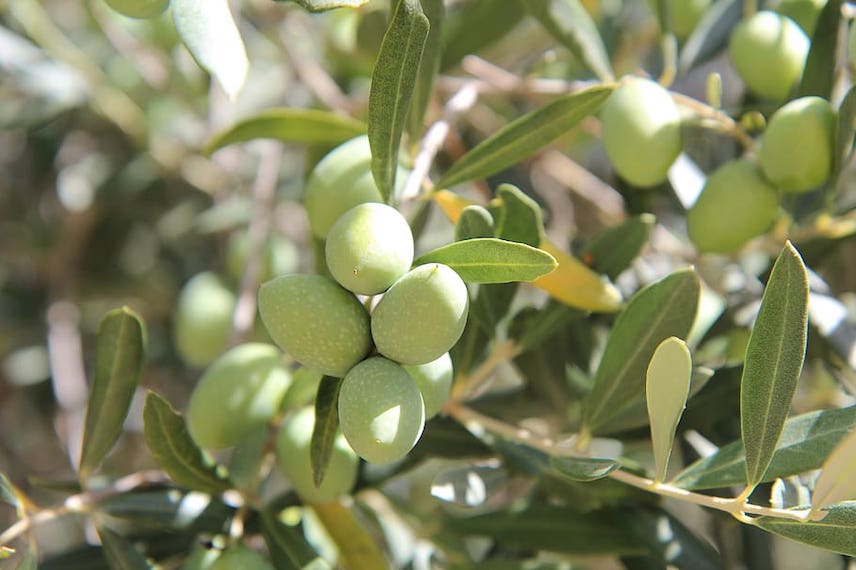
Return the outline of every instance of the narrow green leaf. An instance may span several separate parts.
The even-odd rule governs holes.
[[[618,462],[612,459],[573,457],[557,457],[555,456],[550,458],[550,465],[552,469],[562,477],[566,477],[575,481],[591,481],[603,478],[619,467]]]
[[[38,570],[38,555],[32,550],[28,550],[24,555],[17,565],[16,570]],[[2,553],[0,553],[0,559],[3,559]]]
[[[741,382],[741,403],[740,410],[742,439],[746,453],[746,471],[747,483],[751,488],[760,482],[771,460],[788,414],[805,355],[807,330],[808,284],[806,270],[798,253],[789,241],[781,252],[772,270],[748,344]]]
[[[833,170],[833,179],[837,178],[840,172],[849,161],[852,155],[854,146],[854,136],[856,136],[856,86],[850,88],[840,105],[838,112],[838,126],[835,153],[833,157],[834,161]],[[830,191],[834,191],[834,184],[833,187]]]
[[[14,487],[5,474],[0,473],[0,500],[10,505],[16,509],[20,508],[20,502],[17,489]]]
[[[372,76],[368,110],[368,135],[372,153],[372,173],[383,198],[389,199],[395,188],[400,141],[409,109],[424,47],[429,31],[429,20],[423,13],[418,0],[399,0],[383,39]]]
[[[267,110],[240,121],[228,129],[216,135],[205,147],[204,152],[209,155],[221,148],[233,144],[261,138],[276,139],[284,142],[313,144],[320,143],[335,145],[366,133],[366,125],[361,121],[340,115],[317,109],[280,108]]]
[[[217,533],[223,529],[223,525],[235,512],[235,508],[226,505],[216,497],[202,496],[196,491],[180,491],[174,488],[163,488],[152,490],[139,490],[107,497],[97,502],[99,512],[128,521],[138,529],[155,528],[162,530],[168,530]]]
[[[121,536],[105,527],[102,526],[98,528],[98,533],[102,543],[104,554],[110,567],[114,570],[147,570],[155,568],[131,543]]]
[[[819,15],[816,26],[811,39],[810,50],[806,59],[803,75],[798,91],[798,97],[814,95],[827,99],[831,97],[835,80],[836,56],[841,19],[842,0],[827,0]]]
[[[318,487],[322,484],[332,453],[339,425],[337,402],[342,380],[331,376],[324,376],[319,384],[315,404],[315,419],[310,448],[310,460],[312,467],[314,484]]]
[[[626,429],[629,417],[626,412],[642,405],[644,411],[645,388],[645,371],[657,346],[665,339],[671,336],[681,338],[686,337],[694,320],[700,292],[700,285],[694,269],[689,268],[677,271],[636,293],[616,321],[608,337],[602,358],[597,370],[592,390],[585,399],[583,411],[583,423],[592,434],[607,434]]]
[[[370,0],[277,0],[275,1],[285,2],[289,1],[298,4],[306,10],[312,12],[320,12],[345,7],[356,8],[365,4]]]
[[[495,237],[511,241],[523,243],[537,248],[543,242],[544,232],[542,213],[539,203],[515,186],[506,183],[500,185],[497,189],[497,198],[490,203],[496,211],[495,218]]]
[[[275,511],[270,508],[266,508],[260,511],[261,529],[273,563],[278,570],[301,570],[305,569],[320,570],[324,568],[330,568],[328,564],[321,559],[312,547],[308,543],[298,528],[286,526],[277,516]]]
[[[242,38],[232,15],[228,0],[171,0],[170,5],[176,29],[182,41],[199,65],[216,78],[230,99],[235,99],[243,86],[248,72],[249,63]]]
[[[531,281],[553,270],[558,264],[551,255],[539,249],[521,243],[492,238],[475,238],[449,244],[426,253],[416,259],[413,265],[422,265],[428,263],[439,263],[446,264],[457,272],[464,281],[475,283],[504,283],[516,281]]]
[[[679,67],[682,73],[686,73],[691,69],[720,51],[726,43],[734,27],[740,20],[743,14],[743,0],[717,0],[706,11],[686,42],[679,56]]]
[[[436,188],[447,188],[453,185],[475,179],[484,178],[524,159],[566,133],[587,117],[597,112],[615,87],[611,84],[593,87],[580,92],[562,96],[541,108],[520,117],[510,123],[472,149],[457,161],[436,183]]]
[[[675,337],[669,337],[658,345],[650,361],[646,376],[646,396],[655,465],[655,481],[665,480],[670,455],[678,423],[685,408],[689,393],[692,370],[692,360],[689,349],[683,341]]]
[[[523,3],[548,32],[563,45],[602,81],[611,82],[614,78],[608,54],[597,27],[588,12],[579,0],[525,0]]]
[[[856,405],[846,408],[834,409],[811,412],[790,418],[785,423],[777,448],[761,482],[767,482],[820,468],[827,457],[856,422]],[[712,455],[701,459],[689,466],[674,478],[671,484],[690,490],[715,488],[746,484],[745,458],[742,441],[736,441],[722,447]]]
[[[443,40],[444,47],[442,56],[441,69],[446,70],[459,63],[466,55],[478,53],[481,49],[490,45],[504,37],[525,18],[525,12],[521,3],[507,0],[477,0],[466,2],[456,2],[450,7],[444,27]]]
[[[434,90],[434,83],[439,70],[443,48],[442,39],[443,24],[445,17],[445,8],[443,0],[420,0],[425,15],[428,19],[430,27],[425,44],[413,94],[413,100],[408,118],[408,133],[411,141],[417,141],[422,134],[425,115]]]
[[[823,509],[828,513],[822,520],[815,522],[803,522],[775,517],[760,517],[754,520],[754,524],[763,529],[778,535],[819,548],[850,556],[856,556],[856,507],[856,503],[848,503]]]
[[[494,235],[493,218],[487,209],[478,205],[472,205],[464,208],[461,212],[455,227],[455,241],[461,241],[467,239],[493,237]]]
[[[847,500],[856,499],[856,429],[841,440],[824,463],[819,476],[815,483],[812,495],[812,510],[816,511],[824,507]]]
[[[99,465],[119,437],[141,374],[144,356],[145,333],[143,320],[126,306],[109,312],[101,320],[97,334],[94,379],[87,407],[79,472],[81,482],[85,481],[90,473]]]
[[[649,239],[656,220],[654,215],[646,213],[636,216],[630,217],[618,226],[606,229],[595,236],[585,247],[580,256],[592,269],[607,276],[613,280],[622,272],[627,269]]]
[[[172,408],[168,402],[154,392],[148,392],[143,412],[144,424],[144,433],[147,445],[157,464],[178,484],[192,489],[211,494],[217,494],[229,488],[229,481],[221,475],[217,467],[194,442],[187,429],[183,417]]]

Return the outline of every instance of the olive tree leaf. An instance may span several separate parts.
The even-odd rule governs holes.
[[[620,466],[618,462],[612,459],[598,458],[572,457],[559,457],[555,456],[550,458],[550,468],[559,475],[575,481],[592,481],[605,477]]]
[[[15,570],[38,570],[39,565],[38,554],[34,551],[34,547],[30,545],[30,547],[20,560]],[[0,547],[0,559],[4,558],[4,547]]]
[[[110,567],[114,570],[150,570],[155,568],[131,542],[104,526],[98,527],[98,533],[102,543],[104,555],[107,560]]]
[[[322,484],[332,453],[339,425],[338,412],[338,397],[342,379],[324,375],[319,385],[315,403],[315,420],[311,439],[310,456],[314,482],[317,488]]]
[[[195,491],[180,491],[174,488],[156,488],[133,491],[118,495],[109,496],[97,502],[98,511],[112,517],[126,520],[140,526],[155,527],[167,530],[217,533],[222,530],[224,523],[234,515],[236,509],[227,505],[216,497],[205,495]]]
[[[176,29],[182,41],[199,65],[217,79],[230,99],[235,99],[242,88],[248,72],[249,63],[242,38],[232,15],[228,0],[171,0],[171,9]]]
[[[464,281],[475,283],[504,283],[516,281],[531,281],[555,269],[557,262],[550,254],[525,244],[494,238],[474,238],[448,244],[420,256],[414,261],[414,265],[422,265],[428,263],[441,263],[447,265],[456,271]]]
[[[790,407],[805,355],[807,332],[808,284],[806,270],[799,254],[789,241],[776,260],[763,295],[760,308],[748,343],[742,377],[740,399],[741,435],[746,454],[746,470],[747,484],[752,488],[761,481],[774,453]]]
[[[370,0],[275,0],[282,2],[293,2],[299,5],[309,12],[320,12],[340,8],[356,8],[365,4]]]
[[[533,285],[549,293],[551,297],[572,307],[584,310],[599,312],[614,312],[620,309],[622,304],[622,297],[620,291],[606,278],[598,274],[579,260],[545,239],[540,245],[540,249],[552,255],[558,263],[557,269],[533,281]]]
[[[99,465],[119,437],[142,371],[145,348],[145,326],[141,318],[126,306],[109,312],[101,319],[97,334],[94,379],[87,407],[79,472],[80,481],[85,481],[90,473]]]
[[[439,70],[443,47],[442,39],[443,24],[445,17],[445,8],[443,0],[419,0],[430,25],[416,79],[411,107],[408,117],[407,131],[412,141],[418,140],[422,133],[425,115],[433,92],[434,83]]]
[[[838,126],[834,158],[833,174],[836,178],[840,172],[847,164],[851,158],[854,146],[854,136],[856,136],[856,85],[849,90],[840,104],[838,112]]]
[[[193,440],[188,431],[182,416],[175,411],[168,402],[154,392],[148,392],[143,412],[145,441],[156,463],[178,484],[192,489],[211,494],[217,494],[229,488],[230,484],[218,468],[204,453]]]
[[[583,424],[590,433],[599,435],[613,433],[627,427],[627,411],[636,408],[645,398],[645,372],[657,346],[665,339],[672,336],[683,338],[688,334],[695,317],[700,291],[699,279],[692,267],[677,271],[637,292],[617,319],[608,337],[601,361],[597,369],[592,389],[585,399],[583,409]]]
[[[368,108],[368,134],[372,155],[372,174],[383,197],[388,200],[394,192],[400,141],[410,106],[424,47],[429,31],[429,21],[422,11],[419,0],[399,0],[383,39],[372,76]]]
[[[0,472],[0,500],[8,504],[16,509],[19,509],[21,505],[21,501],[18,489],[12,484],[4,473]]]
[[[479,144],[464,155],[438,180],[435,187],[444,188],[474,179],[484,178],[524,159],[566,133],[587,117],[596,113],[614,89],[613,84],[592,87],[582,91],[561,96],[543,107],[519,117]]]
[[[271,507],[260,510],[260,524],[263,536],[275,568],[282,570],[301,570],[305,569],[320,570],[329,568],[328,564],[320,557],[306,540],[300,530],[286,525],[278,518],[276,513]]]
[[[743,15],[743,0],[716,0],[706,11],[684,45],[679,57],[679,67],[682,73],[685,73],[717,52],[725,45],[735,25],[739,22]]]
[[[536,201],[515,186],[506,183],[500,185],[497,189],[497,198],[490,203],[495,211],[495,237],[536,247],[543,241],[544,231],[541,208]]]
[[[471,205],[464,208],[461,212],[455,226],[455,240],[458,241],[475,238],[485,238],[494,236],[493,218],[490,212],[484,207],[477,205]]]
[[[856,531],[856,503],[848,503],[824,509],[826,516],[820,521],[805,522],[774,517],[763,516],[752,520],[755,525],[769,532],[819,548],[850,556],[856,556],[856,541],[853,536]]]
[[[813,512],[830,505],[846,500],[856,499],[856,429],[842,439],[823,464],[820,474],[815,483],[812,495],[812,503],[811,507]]]
[[[812,35],[809,52],[807,56],[801,82],[798,91],[798,97],[813,95],[829,99],[831,96],[835,79],[835,71],[837,63],[836,56],[841,19],[842,0],[828,0],[822,8]]]
[[[320,504],[314,504],[312,508],[339,549],[340,558],[342,565],[348,568],[358,568],[362,570],[383,570],[388,568],[387,561],[362,523],[357,519],[352,511],[337,501]]]
[[[646,376],[646,396],[655,464],[655,481],[665,480],[670,455],[678,423],[685,408],[689,393],[692,370],[692,360],[689,349],[683,341],[675,337],[669,337],[658,345],[649,363]]]
[[[441,70],[447,70],[457,64],[467,55],[474,54],[504,37],[525,18],[525,11],[519,2],[504,0],[480,0],[476,2],[456,2],[449,7],[443,32],[443,52],[440,66]]]
[[[581,252],[580,257],[596,271],[614,279],[629,266],[649,239],[656,220],[652,214],[646,213],[629,218],[619,225],[611,228],[606,229],[595,236],[589,241]]]
[[[337,144],[366,133],[365,123],[352,118],[316,109],[280,108],[263,111],[251,117],[244,119],[212,138],[205,147],[204,152],[209,155],[221,148],[233,144],[261,138],[273,139],[294,143],[318,143]]]
[[[550,34],[564,46],[602,81],[611,82],[614,78],[608,54],[597,27],[588,12],[579,0],[526,0],[522,3]]]

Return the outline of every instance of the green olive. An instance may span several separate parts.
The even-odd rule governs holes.
[[[405,365],[404,368],[415,382],[421,392],[425,407],[426,420],[433,418],[442,408],[449,395],[453,380],[453,367],[451,358],[448,352],[435,360],[421,365]]]
[[[829,102],[819,97],[810,96],[793,100],[776,111],[771,118],[764,133],[759,155],[759,162],[766,177],[781,190],[787,192],[802,192],[812,190],[825,182],[830,175],[834,154],[837,119],[835,111]]]
[[[688,232],[691,240],[700,251],[724,253],[736,250],[749,240],[767,231],[777,217],[779,198],[776,188],[765,179],[757,166],[748,160],[742,159],[726,163],[710,175],[697,201],[687,215]]]
[[[641,187],[653,186],[666,180],[669,168],[680,153],[682,143],[679,112],[672,98],[664,88],[651,80],[635,77],[625,77],[609,97],[601,114],[603,143],[608,156],[618,174],[632,184]]]
[[[421,436],[425,422],[424,404],[419,389],[413,380],[400,365],[383,357],[373,357],[362,362],[350,370],[342,382],[338,403],[339,418],[343,433],[354,451],[368,462],[384,464],[401,459],[412,449]]]
[[[331,376],[343,377],[350,368],[365,357],[369,350],[371,341],[368,314],[355,296],[327,276],[296,274],[279,277],[262,285],[259,294],[259,312],[272,339],[287,353],[303,365]]]
[[[678,39],[686,39],[693,31],[706,10],[710,5],[713,0],[666,0],[667,8],[671,23],[671,30]],[[649,3],[655,11],[658,0],[649,0]]]
[[[287,417],[283,423],[278,435],[276,448],[278,461],[281,470],[304,501],[316,503],[321,503],[333,501],[350,492],[356,480],[359,460],[340,431],[336,437],[324,479],[319,487],[315,487],[310,456],[311,442],[315,419],[314,407],[308,406]]]
[[[274,568],[267,559],[257,552],[242,545],[235,545],[230,547],[211,565],[210,570],[274,570]]]
[[[183,287],[178,298],[174,328],[175,347],[179,355],[188,365],[200,368],[212,363],[226,348],[231,329],[232,318],[236,302],[235,296],[213,272],[203,272],[191,278]]]
[[[467,319],[469,300],[466,286],[457,273],[446,265],[431,263],[414,268],[393,284],[374,309],[371,318],[371,333],[378,351],[386,357],[403,364],[425,364],[438,358],[452,347],[460,337]]]
[[[142,19],[152,18],[164,12],[169,4],[169,0],[105,0],[111,9],[125,16]]]
[[[291,382],[290,375],[283,362],[281,353],[272,345],[257,343],[248,343],[231,348],[210,366],[193,390],[188,406],[186,418],[188,428],[195,441],[204,447],[219,449],[235,446],[271,420],[278,411],[283,397]]]
[[[769,11],[760,11],[743,20],[734,28],[729,41],[729,51],[731,59],[738,73],[750,91],[763,98],[775,101],[783,101],[801,78],[810,45],[809,39],[800,27],[788,17]]]
[[[395,209],[387,205],[375,203],[365,203],[348,210],[333,226],[328,234],[325,251],[327,264],[331,274],[342,286],[353,292],[365,295],[374,295],[386,290],[409,269],[413,261],[414,247],[412,234],[406,219]]]

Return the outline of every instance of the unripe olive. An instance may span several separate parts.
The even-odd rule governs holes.
[[[333,226],[328,233],[325,250],[327,264],[331,274],[346,289],[359,294],[372,295],[385,291],[410,268],[413,260],[414,246],[411,230],[405,218],[395,209],[387,205],[375,203],[365,203],[348,210]]]
[[[274,567],[260,554],[242,545],[235,545],[228,548],[214,563],[209,570],[274,570]]]
[[[687,215],[688,232],[691,240],[701,252],[729,252],[737,249],[750,239],[767,231],[777,217],[779,197],[775,187],[765,179],[757,166],[748,160],[742,159],[726,163],[710,175],[697,201]]]
[[[418,387],[405,370],[398,364],[382,357],[373,357],[362,362],[351,369],[343,380],[339,394],[338,409],[341,428],[348,442],[357,454],[371,463],[388,463],[404,457],[413,447],[421,436],[425,422],[424,404]]]
[[[422,395],[425,408],[426,420],[433,418],[442,408],[450,392],[453,379],[453,367],[451,358],[448,352],[433,361],[420,365],[405,365],[404,368],[415,382]]]
[[[835,111],[827,101],[819,97],[810,96],[793,100],[776,111],[771,118],[764,133],[759,153],[759,163],[766,177],[781,190],[787,192],[804,192],[817,187],[828,179],[832,167],[837,119]]]
[[[790,18],[796,22],[805,32],[810,37],[813,33],[819,16],[821,11],[827,2],[827,0],[782,0],[776,8],[776,12]]]
[[[162,13],[166,9],[169,4],[169,0],[105,0],[111,9],[123,15],[134,18],[146,19],[155,17]]]
[[[457,273],[446,265],[431,263],[414,268],[393,284],[374,309],[371,318],[371,333],[378,351],[386,357],[403,364],[425,364],[438,358],[455,344],[462,334],[467,319],[469,300],[466,286]]]
[[[174,335],[177,353],[189,365],[201,368],[213,362],[226,348],[231,329],[232,318],[236,302],[235,296],[213,272],[203,272],[193,277],[183,286],[178,299],[174,327]]]
[[[280,275],[296,272],[299,264],[299,254],[297,246],[290,240],[283,236],[271,235],[262,246],[261,265],[258,281],[263,282]],[[226,257],[226,266],[228,274],[235,283],[240,282],[246,267],[249,244],[249,237],[246,231],[234,232],[228,242]]]
[[[278,411],[283,397],[291,382],[290,375],[283,362],[281,353],[272,345],[257,343],[247,343],[235,347],[225,353],[212,364],[202,377],[191,394],[186,416],[188,428],[195,441],[203,447],[218,449],[235,446],[271,420]]]
[[[343,377],[348,370],[368,353],[371,341],[368,314],[355,296],[328,277],[317,275],[296,274],[279,277],[262,285],[259,294],[259,312],[272,339],[286,352],[303,365],[317,370],[330,376]]]
[[[672,98],[664,88],[651,80],[635,77],[626,77],[609,97],[601,114],[603,143],[608,156],[618,174],[629,182],[637,186],[646,187],[661,183],[666,179],[669,168],[681,151],[680,114]]]
[[[359,460],[340,431],[336,436],[324,479],[319,487],[315,487],[310,456],[311,442],[315,419],[314,407],[309,406],[302,409],[287,418],[283,423],[277,438],[277,458],[281,470],[304,501],[318,503],[330,502],[350,492],[356,482]]]
[[[790,18],[768,11],[760,11],[741,21],[734,29],[729,41],[729,51],[731,59],[738,73],[750,91],[763,98],[780,101],[786,98],[802,75],[810,42],[804,31]]]

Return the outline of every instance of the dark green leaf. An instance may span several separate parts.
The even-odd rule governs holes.
[[[455,227],[455,240],[458,241],[475,238],[494,237],[493,218],[487,209],[478,205],[472,205],[464,208],[461,212]]]
[[[372,153],[372,173],[383,198],[389,199],[395,188],[400,140],[409,109],[424,47],[429,31],[429,20],[423,13],[418,0],[399,0],[382,43],[372,77],[368,110],[368,135]]]
[[[412,104],[408,118],[408,133],[411,141],[416,141],[422,134],[424,119],[433,91],[434,83],[439,70],[442,53],[442,38],[443,22],[445,18],[445,8],[443,0],[420,0],[424,12],[430,24],[430,28],[424,48],[414,91]]]
[[[90,473],[99,465],[119,437],[141,374],[144,356],[145,333],[142,318],[126,307],[107,312],[100,322],[96,342],[96,356],[94,370],[94,380],[87,407],[79,474],[81,481],[85,481]]]
[[[743,0],[718,0],[708,8],[686,42],[680,54],[679,63],[680,70],[685,73],[718,52],[726,43],[735,25],[739,22],[743,15]]]
[[[541,108],[516,119],[461,157],[436,183],[436,188],[444,188],[474,179],[484,178],[520,161],[529,156],[569,131],[585,118],[597,112],[613,90],[614,85],[600,85],[583,91],[562,96]]]
[[[236,510],[213,497],[194,492],[181,492],[175,489],[159,489],[135,491],[109,497],[97,502],[99,511],[114,517],[132,521],[137,530],[144,527],[161,529],[186,530],[215,533],[221,531],[225,523]]]
[[[722,556],[705,541],[699,538],[678,519],[663,509],[636,508],[629,511],[625,509],[616,512],[615,523],[625,527],[649,547],[651,564],[648,568],[656,569],[669,568],[700,570],[717,570],[724,568]],[[634,569],[638,566],[627,566]]]
[[[147,396],[143,413],[145,438],[148,447],[157,464],[178,484],[196,490],[212,494],[217,494],[229,488],[229,481],[221,475],[218,468],[195,443],[189,434],[182,416],[175,412],[168,402],[152,391]]]
[[[276,0],[279,1],[290,1],[299,5],[308,11],[313,12],[321,12],[338,8],[346,7],[355,8],[365,4],[370,0]]]
[[[798,92],[799,97],[814,95],[827,99],[831,98],[833,88],[835,80],[835,73],[837,61],[836,57],[841,19],[842,0],[827,0],[818,18],[816,26],[811,39],[810,50],[806,59],[804,71]]]
[[[593,388],[584,402],[583,423],[592,434],[608,434],[626,428],[630,422],[636,421],[628,412],[641,407],[643,414],[645,409],[645,372],[656,347],[666,338],[673,336],[685,339],[694,321],[700,290],[699,281],[693,269],[689,268],[676,272],[636,293],[616,321],[608,337],[602,358],[596,373]]]
[[[447,265],[456,271],[464,281],[475,283],[504,283],[516,281],[531,281],[553,270],[558,265],[551,255],[539,249],[521,243],[492,238],[476,238],[448,244],[422,255],[414,261],[414,266],[429,263],[441,263]]]
[[[486,465],[471,465],[473,466],[457,467],[445,470],[438,473],[432,482],[430,491],[432,496],[444,502],[463,507],[477,507],[483,505],[493,496],[501,492],[508,482],[509,477],[506,471],[500,466]]]
[[[342,379],[324,375],[319,385],[315,403],[315,421],[311,440],[310,455],[314,482],[317,488],[322,484],[332,453],[336,438],[339,425],[338,412],[338,397]]]
[[[526,244],[535,247],[539,247],[543,239],[544,232],[541,208],[536,201],[516,187],[510,184],[501,184],[497,190],[497,199],[490,205],[494,206],[494,202],[498,202],[495,207],[495,236],[502,239]]]
[[[614,80],[609,57],[597,27],[585,7],[577,0],[524,0],[523,3],[551,35],[563,45],[602,81],[609,82]]]
[[[853,86],[847,93],[840,105],[838,112],[838,122],[837,137],[834,157],[833,174],[833,179],[837,177],[840,172],[849,161],[853,151],[854,135],[856,135],[856,86]]]
[[[441,69],[445,70],[457,64],[467,55],[472,54],[506,36],[510,30],[516,26],[524,19],[525,13],[520,3],[507,0],[475,0],[455,3],[448,13],[443,35],[444,46],[441,64]]]
[[[856,405],[846,408],[817,411],[796,416],[786,421],[776,450],[761,482],[767,482],[819,468],[844,435],[856,424]],[[697,461],[678,474],[672,482],[676,486],[692,490],[723,487],[744,484],[746,480],[745,458],[742,442],[736,441],[721,448],[715,453]]]
[[[128,541],[121,536],[105,527],[98,527],[98,533],[102,541],[103,551],[108,563],[113,570],[148,570],[156,567],[147,561],[145,557]]]
[[[822,520],[815,522],[803,522],[775,517],[762,517],[755,519],[754,523],[760,528],[781,536],[816,547],[850,556],[856,556],[856,503],[851,502],[823,509],[828,513]]]
[[[477,295],[470,305],[470,317],[478,322],[489,336],[495,336],[495,328],[500,321],[508,312],[512,301],[518,289],[518,283],[500,283],[498,284],[483,284],[479,287]]]
[[[209,155],[221,148],[233,144],[261,138],[273,139],[293,143],[322,143],[334,145],[366,133],[366,125],[358,120],[317,109],[278,108],[264,111],[240,121],[228,129],[216,135],[206,146],[204,152]]]
[[[276,513],[269,508],[261,511],[261,529],[273,563],[278,570],[293,570],[307,569],[320,570],[324,568],[330,568],[328,564],[321,559],[315,551],[306,541],[299,529],[287,526],[279,520]]]
[[[462,336],[450,351],[456,376],[469,373],[485,356],[486,349],[491,339],[491,337],[484,327],[482,323],[473,318],[467,320]]]
[[[579,257],[596,271],[606,275],[613,281],[622,272],[629,267],[649,238],[657,218],[651,214],[647,213],[631,217],[618,226],[606,229],[595,236],[586,246]]]
[[[547,306],[540,310],[534,308],[521,310],[515,316],[509,328],[509,336],[515,339],[515,343],[522,352],[540,346],[570,323],[583,317],[586,313],[555,301],[551,301]]]
[[[619,467],[618,461],[610,459],[594,458],[572,457],[554,457],[550,458],[550,465],[552,469],[560,475],[576,481],[591,481],[605,477],[610,473]]]
[[[516,548],[528,550],[545,550],[573,554],[630,554],[643,553],[648,551],[643,543],[620,527],[594,513],[582,514],[562,507],[534,506],[524,510],[495,512],[463,519],[450,519],[445,523],[450,530],[467,535],[487,536],[496,540],[506,548]]]
[[[783,426],[788,414],[796,385],[802,366],[806,348],[808,292],[807,272],[798,253],[788,241],[776,261],[765,289],[760,308],[748,344],[741,383],[741,430],[746,456],[746,469],[747,485],[754,486],[761,481],[775,451]]]

